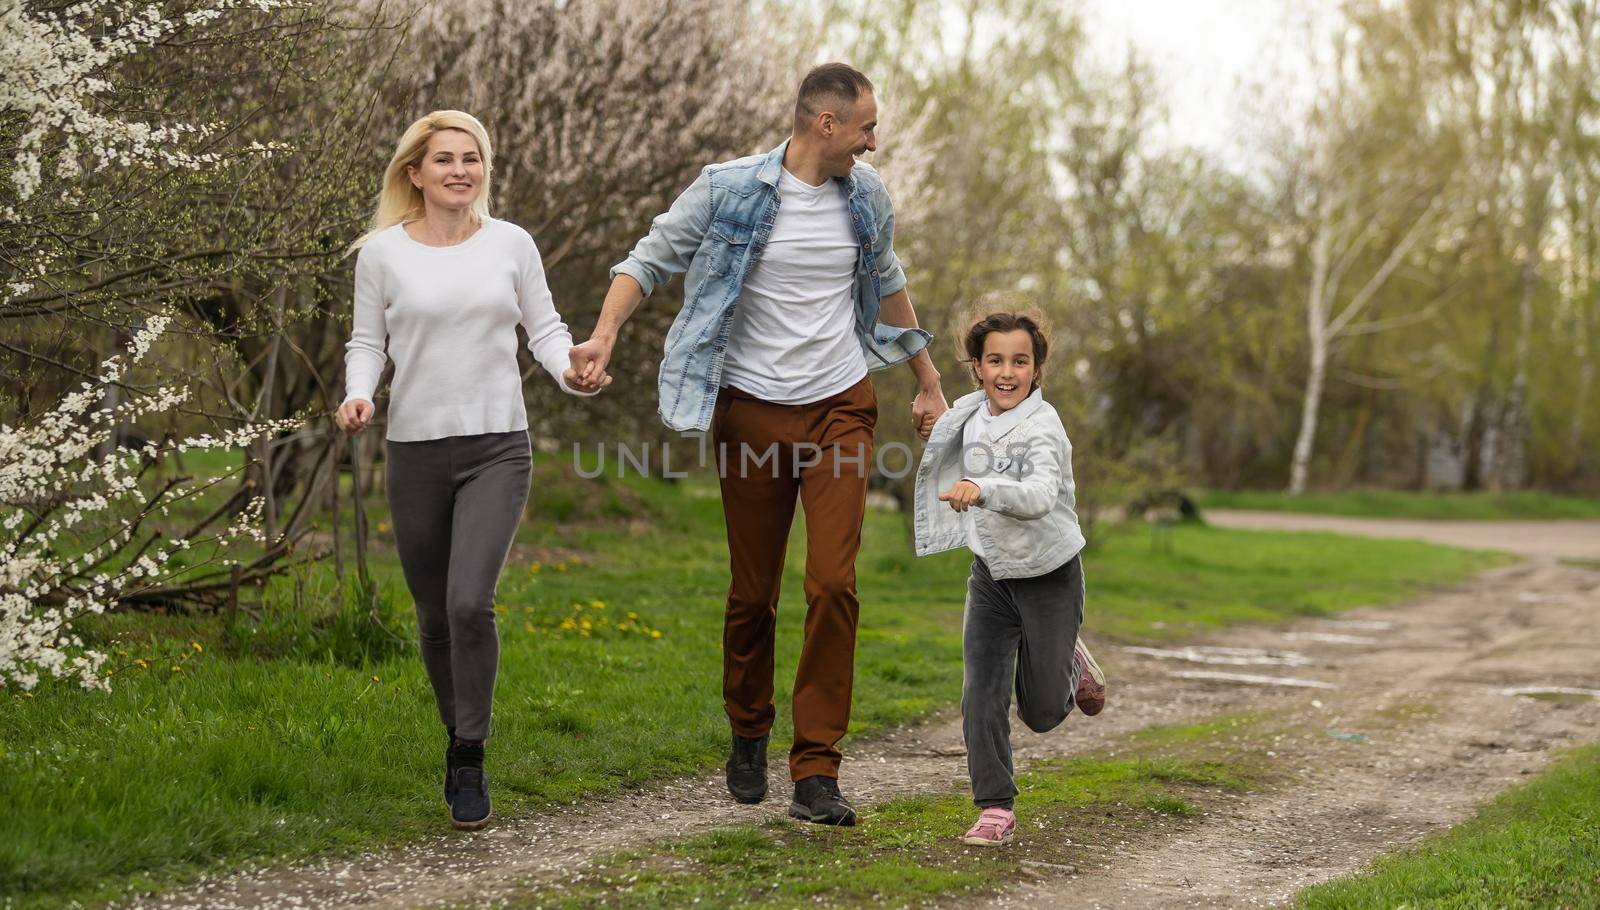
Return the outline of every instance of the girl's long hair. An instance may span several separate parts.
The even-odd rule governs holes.
[[[425,214],[424,198],[421,190],[412,184],[407,168],[420,166],[432,137],[440,131],[450,129],[464,131],[476,141],[482,162],[484,176],[478,195],[471,205],[471,210],[480,222],[489,217],[489,203],[492,172],[492,150],[486,130],[476,118],[467,113],[454,110],[440,110],[429,113],[411,124],[402,136],[385,170],[376,209],[367,231],[350,246],[349,253],[358,250],[376,234],[394,225],[422,218]]]
[[[1034,361],[1034,374],[1030,393],[1041,386],[1050,349],[1052,331],[1048,316],[1038,307],[1019,307],[1016,302],[998,294],[987,296],[976,305],[970,306],[957,315],[958,332],[953,333],[962,360],[968,365],[975,386],[982,387],[977,368],[982,358],[986,339],[989,334],[1021,329],[1029,333]]]

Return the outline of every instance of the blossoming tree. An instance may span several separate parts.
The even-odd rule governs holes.
[[[258,524],[262,499],[247,485],[186,528],[159,527],[176,505],[199,498],[222,478],[153,478],[166,455],[199,449],[233,448],[293,429],[296,419],[232,420],[225,428],[118,449],[114,436],[138,419],[182,413],[194,395],[184,383],[149,383],[158,370],[134,371],[172,325],[176,305],[234,270],[206,249],[183,249],[194,236],[173,214],[195,204],[197,191],[221,187],[231,164],[249,165],[286,149],[282,143],[241,138],[241,121],[162,119],[127,112],[182,106],[145,103],[157,83],[136,81],[129,74],[186,52],[224,55],[241,47],[290,0],[224,0],[167,6],[91,0],[67,5],[0,0],[0,333],[7,358],[0,443],[0,684],[32,688],[44,674],[104,687],[103,655],[84,648],[73,621],[130,600],[219,587],[222,574],[239,583],[228,548],[248,537],[264,543]],[[88,368],[80,341],[108,331],[127,349]],[[244,565],[249,579],[265,568],[259,555]],[[42,392],[59,398],[52,407],[33,407]],[[190,427],[208,423],[191,409]]]

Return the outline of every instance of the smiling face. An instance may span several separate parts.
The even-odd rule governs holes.
[[[992,413],[997,415],[1020,404],[1032,391],[1036,367],[1031,334],[1023,328],[1014,330],[990,332],[984,339],[983,354],[974,368],[978,379],[990,403]]]
[[[427,207],[431,209],[461,210],[469,207],[478,197],[485,178],[482,157],[476,141],[465,131],[444,128],[430,138],[420,164],[407,167],[412,184],[421,190]]]
[[[846,109],[841,116],[826,115],[820,119],[823,145],[822,162],[827,176],[843,178],[849,175],[857,157],[876,150],[876,131],[878,123],[878,109],[872,91],[863,91]]]

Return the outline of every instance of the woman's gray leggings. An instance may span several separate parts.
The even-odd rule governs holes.
[[[496,586],[525,506],[530,486],[531,454],[527,430],[409,442],[388,441],[386,485],[397,548],[418,618],[422,658],[436,696],[441,720],[463,740],[486,740],[489,734],[492,700],[498,661],[498,642],[494,607]]]
[[[1018,716],[1034,732],[1047,732],[1061,723],[1072,710],[1080,674],[1074,649],[1083,616],[1084,584],[1080,558],[1076,557],[1043,576],[994,580],[982,558],[974,558],[963,620],[964,678],[962,700],[963,730],[974,803],[980,807],[1011,807],[1018,792],[1014,782],[1009,718],[1011,688],[1016,687]]]

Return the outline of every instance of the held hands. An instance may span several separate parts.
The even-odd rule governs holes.
[[[937,420],[948,408],[948,404],[936,379],[932,384],[922,384],[912,404],[912,416],[915,429],[921,438],[928,439]]]
[[[939,496],[939,500],[948,502],[953,510],[957,512],[963,512],[976,505],[981,495],[981,489],[974,483],[968,480],[961,480]]]
[[[569,352],[571,367],[563,373],[563,378],[570,387],[585,394],[597,392],[611,383],[612,377],[605,371],[611,355],[611,343],[602,338],[592,337],[585,342],[573,346]]]
[[[366,428],[374,413],[374,406],[372,402],[362,399],[352,399],[342,404],[335,413],[334,418],[339,429],[348,434],[353,435],[360,433]]]

